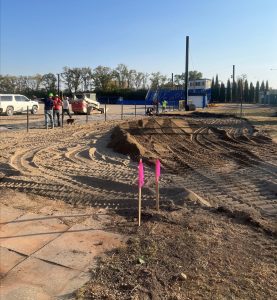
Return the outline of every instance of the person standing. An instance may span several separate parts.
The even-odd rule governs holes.
[[[65,96],[63,97],[62,106],[62,111],[63,117],[65,113],[70,117],[70,119],[72,118],[69,110],[69,98]]]
[[[166,112],[165,111],[167,107],[167,102],[168,101],[164,100],[162,102],[162,112]]]
[[[45,99],[44,100],[44,104],[45,104],[44,108],[45,120],[45,126],[47,130],[50,122],[51,127],[54,128],[53,111],[53,94],[51,93],[49,93],[49,97]]]
[[[56,95],[54,100],[53,107],[54,117],[53,115],[55,125],[58,126],[60,126],[60,111],[62,106],[62,102],[58,95]]]

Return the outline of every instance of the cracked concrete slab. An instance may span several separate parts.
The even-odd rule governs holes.
[[[89,274],[74,270],[64,267],[48,263],[38,259],[30,257],[17,266],[2,279],[0,295],[0,298],[4,300],[13,299],[52,299],[57,296],[69,294],[89,280]]]
[[[52,219],[48,219],[47,216],[39,215],[32,213],[28,213],[18,218],[14,223],[9,223],[1,227],[0,232],[0,245],[6,248],[11,249],[26,255],[30,255],[41,248],[50,241],[52,240],[68,229],[68,226],[62,223],[62,221],[56,218]]]
[[[122,246],[123,239],[121,235],[101,230],[96,230],[91,227],[78,224],[70,228],[68,231],[52,241],[40,250],[34,254],[35,257],[50,261],[75,269],[87,271],[96,263],[96,257],[102,254],[106,251]]]
[[[0,277],[4,276],[7,272],[8,272],[19,263],[25,259],[26,257],[8,249],[1,247],[0,248]]]
[[[12,222],[13,221],[17,218],[24,214],[24,213],[22,210],[16,209],[12,207],[7,206],[3,204],[1,204],[0,207],[0,228],[7,224],[8,222]]]

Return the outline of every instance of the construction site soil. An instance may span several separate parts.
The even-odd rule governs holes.
[[[28,133],[1,131],[0,155],[0,188],[4,190],[10,189],[67,202],[75,206],[89,206],[107,208],[117,213],[112,220],[114,230],[130,238],[126,246],[108,254],[91,273],[91,281],[74,294],[77,299],[277,299],[277,249],[276,236],[277,196],[277,147],[268,134],[258,126],[254,126],[246,119],[241,119],[231,115],[195,113],[183,116],[154,117],[136,120],[98,122],[48,130],[33,130]],[[145,183],[142,193],[143,210],[141,227],[137,227],[137,158],[145,160]],[[155,182],[153,161],[157,158],[161,159],[162,171],[160,186],[161,211],[155,212]]]

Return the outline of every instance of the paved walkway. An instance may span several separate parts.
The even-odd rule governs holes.
[[[80,210],[75,214],[71,211],[69,215],[51,209],[47,206],[40,208],[38,213],[17,208],[1,203],[0,208],[0,267],[1,285],[0,300],[31,299],[71,299],[74,291],[88,281],[90,277],[89,270],[96,264],[96,257],[101,256],[105,252],[121,245],[123,240],[120,235],[109,232],[103,230],[103,224],[108,220],[104,210],[100,211],[86,209],[85,213],[80,214]]]

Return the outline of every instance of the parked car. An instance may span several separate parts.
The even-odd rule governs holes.
[[[0,94],[0,113],[4,113],[8,116],[12,116],[15,112],[26,112],[28,107],[32,114],[36,114],[37,113],[39,108],[39,104],[38,101],[28,99],[26,96],[17,94]]]

